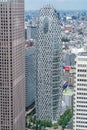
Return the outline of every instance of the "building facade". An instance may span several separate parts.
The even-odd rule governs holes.
[[[32,40],[37,40],[37,26],[35,25],[31,25],[27,26],[27,40],[34,39]]]
[[[36,83],[36,115],[38,120],[47,120],[56,121],[59,119],[61,111],[62,99],[62,70],[61,49],[61,37],[60,33],[61,31],[59,22],[58,15],[56,11],[53,7],[47,6],[43,8],[40,11],[39,21],[38,34],[37,50],[37,58],[36,66],[37,70]]]
[[[68,88],[66,88],[63,92],[63,100],[65,103],[67,107],[68,108],[72,110],[73,110],[73,93],[74,93],[72,89]]]
[[[75,93],[73,105],[74,116],[73,121],[73,130],[86,130],[87,128],[87,50],[86,52],[84,51],[85,52],[80,52],[76,58],[76,73],[75,88]]]
[[[65,66],[74,66],[75,64],[75,59],[76,55],[73,53],[68,53],[70,54],[65,54],[63,57],[63,61]]]
[[[26,83],[25,81],[26,89],[26,108],[27,108],[31,105],[32,105],[33,102],[35,102],[35,94],[36,80],[36,57],[35,59],[36,55],[35,46],[30,46],[32,47],[26,47],[25,54],[25,77],[26,81],[25,79]]]
[[[0,0],[0,130],[24,130],[25,128],[25,89],[24,91],[25,85],[25,68],[24,63],[25,65],[24,44],[24,0]]]

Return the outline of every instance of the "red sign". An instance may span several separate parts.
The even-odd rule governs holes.
[[[70,71],[70,66],[65,66],[65,71]]]

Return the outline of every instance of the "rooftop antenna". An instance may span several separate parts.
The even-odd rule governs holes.
[[[49,6],[53,8],[54,8],[54,3],[53,5],[54,1],[55,0],[49,0]]]
[[[50,6],[51,2],[51,0],[47,0],[47,6]]]
[[[47,0],[46,4],[42,7],[48,6],[46,7],[54,8],[53,3],[54,0]]]

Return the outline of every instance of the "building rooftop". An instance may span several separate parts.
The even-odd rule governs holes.
[[[81,52],[77,54],[80,56],[87,56],[87,52]]]
[[[74,91],[69,88],[67,88],[63,91],[63,95],[67,95],[72,96],[74,92],[72,92]]]
[[[32,40],[28,40],[26,41],[25,42],[25,47],[30,47],[34,45],[34,41]]]
[[[75,48],[71,48],[71,53],[73,53],[77,55],[78,53],[79,55],[79,53],[84,51],[84,48],[79,48],[73,47]]]

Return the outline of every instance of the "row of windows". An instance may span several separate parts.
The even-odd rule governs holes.
[[[79,74],[76,76],[81,77],[86,77],[86,74]]]
[[[57,57],[55,58],[53,58],[53,62],[59,62],[61,60]]]
[[[77,88],[77,90],[83,90],[87,91],[87,88]]]
[[[84,64],[78,64],[78,67],[86,67],[86,65]]]
[[[77,99],[87,99],[87,97],[77,97]]]
[[[87,95],[87,91],[86,93],[81,93],[77,92],[78,95]]]
[[[85,69],[79,69],[76,71],[81,72],[87,72],[87,70]]]
[[[77,109],[78,112],[83,111],[83,112],[87,112],[87,109]]]
[[[78,58],[79,61],[87,61],[87,58]]]
[[[87,121],[76,121],[76,123],[87,123]],[[87,126],[85,126],[86,127],[87,129]]]
[[[85,107],[83,108],[87,107],[87,105],[77,105],[77,107]]]
[[[77,81],[80,81],[87,82],[87,79],[77,79]]]
[[[57,96],[53,96],[53,100],[58,100],[59,95],[55,95]]]
[[[83,84],[77,83],[77,86],[87,86],[87,84]]]
[[[86,118],[82,117],[75,117],[78,119],[87,120],[87,116]]]
[[[82,115],[87,116],[87,114],[83,113],[76,113],[76,115]]]
[[[84,128],[87,128],[87,126],[81,125],[76,125],[76,127],[82,128],[80,127]],[[75,129],[78,130],[83,130],[81,129]],[[76,122],[79,123],[81,122]]]
[[[85,101],[77,101],[77,103],[87,104],[87,102]]]

